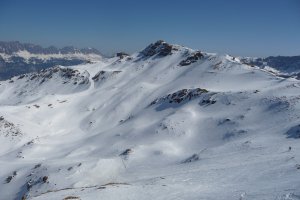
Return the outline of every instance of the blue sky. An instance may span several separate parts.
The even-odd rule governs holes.
[[[98,1],[93,0],[0,0],[0,40],[6,41],[15,40],[34,43],[44,46],[54,45],[60,47],[68,45],[79,47],[94,47],[108,55],[118,51],[126,51],[130,53],[143,49],[146,45],[159,39],[163,39],[170,43],[181,44],[193,48],[211,52],[229,53],[233,55],[252,56],[285,55],[300,55],[300,0],[193,0],[129,0],[125,1],[117,0]]]

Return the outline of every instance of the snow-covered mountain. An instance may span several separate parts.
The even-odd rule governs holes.
[[[283,200],[300,199],[300,113],[300,81],[294,78],[283,78],[260,68],[244,64],[238,58],[194,50],[178,45],[172,45],[162,41],[158,41],[139,52],[132,55],[120,54],[116,57],[95,63],[79,65],[69,68],[60,66],[34,73],[17,76],[9,80],[0,82],[0,169],[0,199],[30,199],[34,200],[51,199],[191,199],[245,200],[270,199]]]
[[[25,73],[34,72],[51,67],[58,65],[71,66],[88,62],[98,61],[102,59],[101,53],[97,50],[93,48],[88,48],[78,49],[71,46],[62,48],[60,49],[53,46],[46,48],[41,47],[41,46],[28,43],[21,43],[17,41],[13,42],[0,42],[0,80],[4,80],[9,78],[13,76]]]
[[[257,66],[268,71],[272,72],[285,77],[291,76],[300,78],[300,56],[268,56],[270,57],[262,58],[254,58],[248,57],[240,58],[241,62],[245,64],[247,64]]]

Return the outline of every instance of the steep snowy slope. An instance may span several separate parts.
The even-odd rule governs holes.
[[[32,74],[15,77],[10,81],[2,81],[0,87],[0,178],[0,199],[30,199],[34,200],[49,199],[222,199],[300,199],[300,150],[299,137],[300,81],[292,78],[286,79],[255,67],[250,67],[227,55],[220,55],[201,52],[177,45],[171,45],[159,40],[139,53],[119,56],[102,62],[77,66],[71,68],[59,67]]]

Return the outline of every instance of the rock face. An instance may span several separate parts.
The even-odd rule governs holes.
[[[154,56],[154,55],[163,56],[171,55],[172,54],[172,50],[177,50],[173,46],[167,43],[162,40],[160,40],[152,44],[151,44],[144,49],[141,53],[143,55],[147,57]]]
[[[153,101],[150,105],[152,105],[161,103],[166,102],[174,104],[178,104],[182,102],[187,100],[191,100],[196,97],[200,96],[202,94],[207,93],[209,92],[205,89],[197,88],[195,89],[183,89],[171,94],[168,94],[167,96],[160,98],[157,99]]]
[[[129,56],[130,55],[124,52],[120,52],[115,55],[121,59],[125,58]]]
[[[196,51],[196,52],[192,54],[192,55],[188,57],[184,60],[179,63],[180,66],[186,66],[196,62],[205,56],[199,51]]]
[[[70,83],[74,84],[75,85],[80,84],[78,85],[84,84],[88,84],[89,82],[88,76],[86,76],[83,74],[82,74],[77,70],[69,68],[55,67],[53,68],[44,69],[37,73],[26,74],[18,76],[17,79],[17,80],[25,78],[26,79],[27,78],[31,81],[36,81],[40,83],[41,84],[48,80],[52,79],[55,75],[62,78],[63,82],[64,80],[63,84]]]
[[[91,78],[96,82],[107,79],[108,78],[112,77],[122,72],[120,71],[100,71],[93,77]]]
[[[8,121],[2,116],[0,118],[0,136],[8,138],[9,140],[13,140],[18,138],[22,136],[23,135],[20,129],[14,124]]]
[[[101,53],[97,50],[93,48],[88,48],[78,49],[71,46],[62,48],[61,49],[51,46],[46,48],[40,47],[42,46],[27,43],[13,42],[0,42],[0,80],[8,79],[16,75],[33,72],[37,72],[37,71],[55,66],[55,65],[70,66],[86,63],[90,63],[91,61],[100,60],[102,57]]]

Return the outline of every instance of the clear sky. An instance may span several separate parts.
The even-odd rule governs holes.
[[[233,55],[252,56],[285,55],[300,55],[300,0],[105,0],[0,0],[0,40],[5,41],[17,40],[23,42],[29,42],[45,46],[54,45],[58,47],[69,45],[80,47],[95,47],[108,56],[116,51],[125,51],[131,53],[142,49],[151,42],[162,39],[170,43],[175,43],[210,52],[228,53]]]

